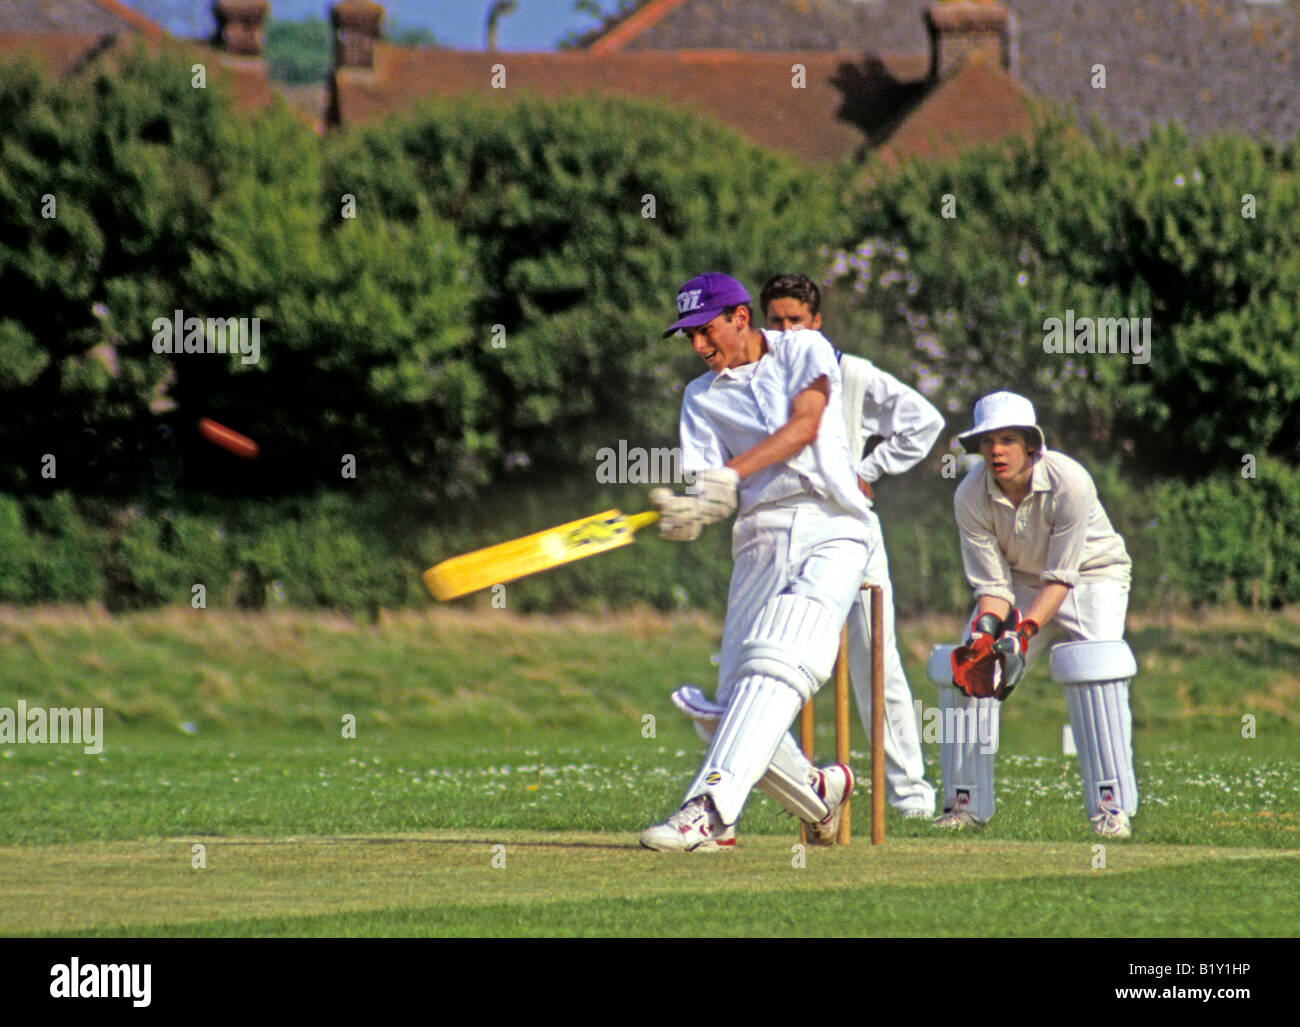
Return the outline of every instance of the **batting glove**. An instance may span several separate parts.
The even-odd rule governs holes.
[[[991,649],[1000,657],[1002,668],[1002,680],[997,692],[997,698],[1004,701],[1023,676],[1026,664],[1025,655],[1031,639],[1039,632],[1039,625],[1032,619],[1022,619],[1018,611],[1013,608],[1001,625],[999,637]]]
[[[734,513],[737,507],[739,476],[737,472],[730,468],[725,467],[696,473],[693,497],[699,502],[702,524],[709,524],[726,519]]]
[[[704,522],[701,518],[698,499],[692,496],[679,496],[670,489],[661,487],[650,491],[649,500],[660,510],[659,533],[661,537],[669,540],[683,542],[693,541],[699,537]]]

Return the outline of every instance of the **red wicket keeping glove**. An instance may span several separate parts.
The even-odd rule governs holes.
[[[996,696],[998,689],[996,678],[1001,676],[998,655],[993,650],[994,643],[1001,630],[1002,622],[996,615],[986,613],[977,617],[972,624],[965,644],[955,649],[952,654],[953,685],[967,695],[976,698]]]

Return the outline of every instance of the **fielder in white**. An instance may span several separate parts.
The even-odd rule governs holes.
[[[1091,476],[1078,462],[1048,449],[1031,401],[1011,392],[998,392],[983,397],[975,404],[973,428],[958,437],[965,449],[984,458],[957,486],[954,503],[965,572],[977,600],[966,643],[931,665],[931,676],[952,682],[938,685],[944,729],[940,745],[945,809],[935,826],[957,828],[982,825],[994,815],[994,769],[1000,705],[1047,643],[1040,629],[1054,619],[1070,640],[1053,648],[1050,661],[1052,676],[1064,686],[1081,772],[1086,811],[1097,835],[1128,838],[1138,801],[1132,750],[1129,683],[1136,673],[1136,659],[1123,639],[1132,561],[1099,502]]]
[[[831,344],[816,331],[765,332],[753,327],[749,296],[739,281],[713,272],[688,281],[677,293],[678,319],[664,335],[682,331],[709,369],[685,388],[680,423],[682,467],[695,475],[694,492],[683,496],[658,488],[650,496],[661,511],[660,535],[676,541],[694,541],[702,527],[740,510],[732,532],[734,565],[723,632],[717,703],[723,712],[701,731],[711,735],[705,758],[677,813],[641,834],[641,845],[660,851],[699,851],[734,845],[734,826],[752,789],[759,784],[807,823],[812,843],[833,845],[844,802],[855,786],[851,768],[838,764],[818,770],[806,760],[788,729],[801,708],[832,674],[841,627],[858,595],[867,567],[881,544],[878,523],[854,479],[841,415],[839,371]]]
[[[928,455],[944,426],[943,416],[918,392],[861,357],[837,353],[843,384],[843,412],[850,451],[861,492],[873,502],[873,484],[884,475],[903,475]],[[892,586],[884,545],[877,548],[866,572],[866,580],[882,586],[885,724],[885,762],[887,799],[905,818],[931,818],[934,813],[935,788],[924,779],[924,764],[912,692],[897,648]],[[820,331],[820,288],[804,274],[773,276],[759,293],[767,329],[781,331],[800,327]],[[870,648],[869,611],[865,594],[859,597],[849,618],[849,669],[860,717],[869,738],[871,729]],[[873,438],[882,440],[863,456],[867,443]]]

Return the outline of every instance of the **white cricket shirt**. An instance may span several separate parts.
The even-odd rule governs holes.
[[[741,480],[739,487],[739,515],[743,515],[754,507],[803,494],[823,497],[854,513],[867,514],[870,508],[857,486],[845,432],[840,372],[833,346],[817,331],[794,329],[784,333],[762,330],[769,350],[755,362],[716,373],[708,370],[686,386],[681,412],[680,433],[683,471],[696,472],[717,468],[746,451],[788,423],[792,399],[823,375],[830,382],[830,396],[814,441],[784,463],[774,464]]]
[[[901,475],[920,462],[931,450],[944,426],[944,418],[935,407],[918,392],[864,358],[845,353],[839,358],[843,381],[843,407],[850,451],[855,462],[857,476],[869,483],[877,481],[882,475]],[[880,436],[884,440],[863,458],[862,454],[866,441],[872,436]]]
[[[1003,493],[980,462],[959,484],[953,497],[965,574],[976,596],[987,595],[1015,604],[1012,575],[1032,577],[1042,584],[1056,582],[1072,587],[1084,578],[1093,577],[1128,582],[1132,564],[1121,536],[1115,532],[1098,498],[1092,478],[1080,463],[1060,453],[1043,449],[1031,474],[1031,490],[1017,509]]]

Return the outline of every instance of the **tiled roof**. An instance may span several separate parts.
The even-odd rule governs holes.
[[[162,26],[141,14],[114,0],[89,0],[96,6],[120,19],[133,29],[151,39],[160,39],[167,34]]]
[[[1300,5],[1293,3],[1275,5],[1175,0],[1148,0],[1140,5],[1122,0],[1049,0],[1036,5],[1010,0],[1020,24],[1020,78],[1034,93],[1075,105],[1082,122],[1094,114],[1126,140],[1144,137],[1154,124],[1176,119],[1196,135],[1234,130],[1284,140],[1300,135]],[[1093,64],[1106,65],[1106,89],[1093,89],[1090,81]]]
[[[122,33],[99,34],[61,32],[31,33],[0,32],[0,59],[26,54],[32,57],[51,74],[60,78],[76,74],[95,62],[121,53],[140,38],[134,35]],[[145,39],[145,45],[155,52],[162,47],[177,49],[190,61],[203,63],[216,75],[220,75],[230,87],[236,104],[243,110],[252,111],[264,109],[272,103],[272,93],[264,60],[236,57],[198,43],[168,39]]]
[[[1094,114],[1126,140],[1143,137],[1155,123],[1177,119],[1194,134],[1237,130],[1287,141],[1300,133],[1300,2],[1256,3],[1232,0],[1003,0],[1015,19],[1016,76],[1034,95],[1074,105],[1082,125]],[[594,47],[613,39],[624,53],[650,49],[713,48],[764,50],[792,49],[903,53],[926,53],[930,44],[921,16],[934,0],[681,0],[666,5],[650,0],[631,14],[601,32],[589,43]],[[1093,89],[1091,69],[1096,63],[1107,66],[1107,88]],[[658,13],[632,32],[638,14],[653,9]]]
[[[26,54],[34,58],[55,77],[62,77],[72,74],[113,46],[118,37],[113,34],[58,32],[16,32],[0,31],[0,58]]]
[[[584,52],[512,53],[400,48],[378,43],[373,69],[343,68],[336,71],[337,122],[345,125],[363,122],[432,95],[453,97],[473,94],[507,103],[528,92],[547,97],[586,93],[662,100],[716,117],[759,145],[794,152],[810,163],[837,159],[886,138],[902,112],[921,99],[929,63],[926,55],[864,58],[859,54],[807,53],[744,53],[732,51],[637,52],[604,55]],[[506,68],[506,89],[491,88],[495,65]],[[806,87],[792,87],[795,64],[805,67]]]
[[[160,25],[114,0],[0,0],[0,33],[68,33],[100,35],[130,30],[152,39],[161,39],[166,33]]]
[[[697,48],[722,48],[777,50],[810,49],[858,50],[870,48],[877,51],[924,50],[927,44],[920,15],[934,0],[862,0],[848,3],[841,0],[648,0],[627,15],[594,33],[583,42],[591,48],[630,50]],[[910,18],[915,21],[911,32],[890,34],[890,30]]]
[[[880,156],[893,165],[906,158],[949,158],[973,146],[1001,141],[1013,134],[1026,133],[1031,125],[1031,99],[1025,91],[1000,65],[977,57],[965,61],[931,91],[914,111],[910,113],[878,151]]]
[[[646,0],[625,16],[614,19],[581,42],[590,52],[597,53],[615,52],[636,41],[665,17],[681,5],[685,0]]]

